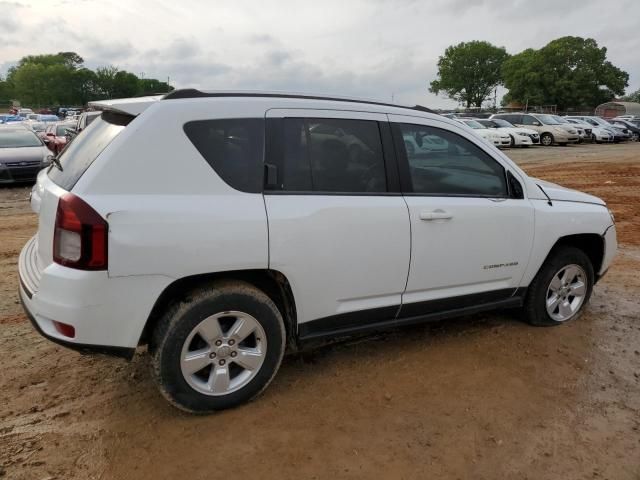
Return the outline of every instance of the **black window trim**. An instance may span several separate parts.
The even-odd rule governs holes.
[[[265,124],[265,164],[279,166],[283,157],[284,147],[282,143],[284,118],[301,119],[305,124],[309,120],[319,119],[326,120],[356,120],[372,122],[376,122],[379,131],[382,148],[384,166],[385,170],[386,192],[341,192],[331,191],[279,190],[269,188],[266,182],[266,175],[263,187],[263,195],[332,196],[356,196],[365,197],[376,196],[380,197],[389,196],[401,196],[400,176],[396,151],[389,122],[376,120],[339,117],[316,117],[304,115],[306,116],[267,117]]]
[[[511,199],[520,199],[515,197],[509,182],[508,173],[510,169],[497,160],[487,151],[480,145],[464,137],[453,131],[434,126],[423,124],[414,124],[406,122],[402,122],[392,121],[390,125],[396,152],[397,163],[400,174],[400,183],[403,196],[416,197],[436,197],[459,198]],[[418,127],[426,127],[445,131],[458,136],[470,142],[491,158],[503,168],[503,172],[507,189],[507,195],[458,194],[432,193],[426,193],[414,192],[411,177],[409,164],[400,127],[401,124],[409,124]],[[516,180],[521,183],[516,176]]]

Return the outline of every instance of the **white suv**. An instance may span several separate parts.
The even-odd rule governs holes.
[[[186,411],[205,412],[234,406],[259,394],[275,376],[285,351],[312,341],[506,307],[522,307],[523,317],[533,325],[557,325],[576,317],[586,304],[596,281],[607,271],[616,250],[616,234],[612,216],[601,199],[529,177],[507,157],[458,122],[421,110],[361,100],[267,93],[232,93],[180,90],[166,96],[95,102],[104,112],[39,176],[30,201],[39,215],[39,232],[24,247],[19,258],[20,296],[35,328],[48,339],[79,350],[114,353],[130,358],[138,345],[148,344],[155,377],[165,398]],[[425,138],[439,148],[423,148]]]

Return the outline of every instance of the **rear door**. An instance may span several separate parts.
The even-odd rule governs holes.
[[[410,273],[400,316],[405,317],[428,313],[432,307],[436,310],[462,307],[511,297],[519,285],[529,258],[533,240],[534,210],[526,199],[510,194],[516,184],[522,185],[522,179],[509,187],[508,168],[479,141],[463,129],[436,120],[390,115],[394,137],[399,155],[400,178],[410,214],[412,238]],[[446,150],[408,154],[401,139],[411,135],[418,140],[424,136],[437,136],[449,146]],[[456,298],[449,306],[435,301]]]
[[[300,334],[305,337],[320,333],[351,328],[394,318],[398,312],[408,275],[410,250],[410,228],[407,207],[400,193],[390,131],[386,115],[332,110],[306,110],[291,109],[267,111],[267,185],[264,196],[269,225],[269,268],[282,272],[290,281],[295,298]]]

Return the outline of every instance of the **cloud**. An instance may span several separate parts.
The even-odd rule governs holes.
[[[164,80],[169,76],[174,87],[273,89],[361,96],[436,107],[456,105],[451,100],[430,94],[426,88],[437,72],[437,60],[447,46],[475,39],[486,40],[516,53],[528,47],[539,48],[553,39],[567,35],[592,37],[608,48],[608,57],[616,65],[630,73],[630,90],[640,88],[640,39],[636,32],[640,9],[639,0],[617,0],[615,10],[596,0],[573,2],[515,0],[511,2],[500,0],[368,0],[309,2],[281,0],[275,5],[249,0],[238,2],[139,0],[132,2],[109,0],[73,2],[60,8],[51,8],[48,0],[30,0],[28,8],[19,3],[0,1],[0,66],[29,54],[77,51],[91,68],[111,64],[139,74]],[[96,21],[97,8],[100,13],[100,21]]]

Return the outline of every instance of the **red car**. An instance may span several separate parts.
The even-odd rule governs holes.
[[[67,129],[73,129],[75,123],[70,123],[54,123],[47,126],[44,132],[40,134],[43,141],[52,152],[57,155],[65,148],[68,140],[67,133]]]

